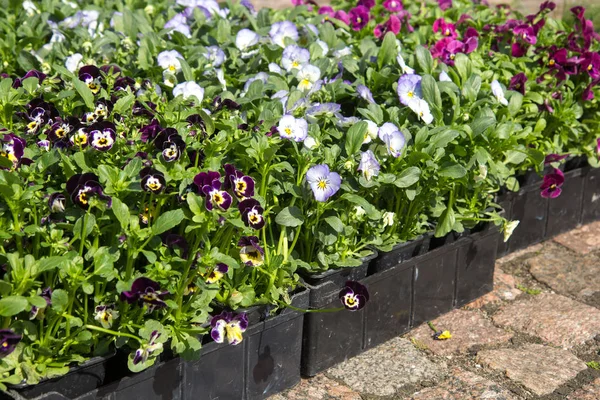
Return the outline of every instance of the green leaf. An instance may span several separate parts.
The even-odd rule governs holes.
[[[341,233],[342,233],[344,229],[344,225],[340,218],[336,216],[330,216],[325,218],[325,220],[336,232]]]
[[[32,296],[28,298],[28,302],[33,306],[37,307],[38,308],[44,308],[47,306],[47,302],[46,301],[43,297],[39,296]]]
[[[433,105],[438,108],[442,108],[442,101],[440,91],[437,84],[436,80],[430,75],[424,75],[421,81],[421,85],[424,98],[429,105]]]
[[[91,110],[95,108],[94,99],[94,95],[85,82],[81,81],[78,77],[74,77],[72,82],[75,88],[84,101],[88,109]]]
[[[424,74],[431,74],[433,70],[433,59],[431,54],[429,50],[423,46],[419,45],[416,49],[417,62],[420,68]]]
[[[462,91],[464,97],[471,101],[475,101],[480,91],[482,83],[482,79],[479,75],[473,74],[468,79],[464,84]]]
[[[447,208],[442,214],[438,223],[436,227],[435,237],[441,237],[451,232],[456,221],[455,214],[452,208]]]
[[[182,58],[178,58],[178,59],[180,63],[183,74],[186,81],[194,81],[194,78],[193,73],[188,63]]]
[[[127,94],[127,95],[118,99],[113,108],[113,109],[112,113],[117,114],[123,114],[131,110],[133,104],[136,98],[134,94],[130,93]],[[138,157],[134,158],[135,159]]]
[[[46,257],[38,261],[37,264],[36,272],[39,274],[58,267],[62,264],[68,260],[68,258],[63,256],[49,256],[51,257]]]
[[[168,230],[173,228],[180,224],[185,217],[184,212],[180,209],[169,211],[160,215],[152,226],[152,233],[155,235],[160,235]]]
[[[496,121],[494,117],[487,116],[483,116],[476,119],[470,125],[473,132],[474,137],[478,136],[486,131],[490,127],[496,124]]]
[[[52,309],[60,313],[61,312],[65,311],[69,301],[68,293],[62,289],[57,289],[52,292],[51,299]]]
[[[347,155],[351,156],[360,150],[361,147],[364,140],[365,135],[367,131],[368,125],[365,121],[361,121],[351,127],[348,131],[346,136],[345,147]]]
[[[113,197],[112,206],[112,210],[115,216],[119,222],[123,230],[126,230],[128,228],[130,220],[130,215],[128,206],[116,197]]]
[[[197,110],[196,112],[200,115],[205,125],[206,131],[209,136],[213,134],[215,130],[215,125],[213,120],[211,116],[208,115],[205,111],[201,110]]]
[[[402,171],[394,182],[395,185],[400,188],[405,188],[410,186],[419,181],[421,170],[417,167],[412,166]]]
[[[458,131],[449,129],[450,130],[445,130],[434,135],[429,139],[430,143],[428,147],[433,150],[440,148],[444,148],[451,142],[461,134]]]
[[[458,164],[454,164],[444,168],[440,170],[439,175],[445,177],[456,179],[460,179],[466,175],[467,171],[463,166]]]
[[[523,100],[523,96],[521,93],[517,92],[513,92],[510,98],[508,106],[508,110],[511,116],[515,116],[521,109],[522,104]]]
[[[363,208],[370,219],[377,220],[381,218],[381,212],[369,202],[363,198],[357,195],[349,193],[346,193],[341,197],[348,201]]]
[[[27,298],[20,296],[11,296],[0,299],[0,316],[8,317],[13,316],[25,310],[28,304]]]
[[[466,82],[467,78],[471,76],[472,66],[468,56],[463,53],[457,53],[454,61],[455,63],[455,67],[460,77],[462,82]]]
[[[275,222],[282,226],[293,227],[301,226],[304,222],[304,217],[300,209],[294,206],[290,206],[292,207],[287,207],[280,211],[275,218]]]
[[[380,70],[383,66],[392,64],[395,60],[398,53],[396,41],[396,35],[392,32],[388,32],[385,36],[378,54],[377,59],[379,68]]]
[[[73,229],[75,239],[76,238],[81,238],[82,234],[83,221],[85,220],[86,224],[84,229],[84,233],[83,237],[87,237],[93,230],[96,220],[94,214],[90,214],[83,215],[77,220]]]

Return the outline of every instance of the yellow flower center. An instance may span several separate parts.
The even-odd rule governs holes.
[[[327,181],[324,179],[320,179],[317,185],[317,186],[319,189],[324,190],[327,188]]]
[[[287,127],[289,128],[285,128],[284,130],[287,135],[291,135],[292,133],[292,132],[291,128]]]
[[[413,98],[414,97],[414,93],[413,91],[409,91],[407,94],[407,95],[409,98]]]
[[[58,128],[55,132],[56,136],[59,138],[63,138],[66,134],[65,130],[62,128]]]
[[[554,61],[553,59],[549,61],[549,65],[551,66],[555,65],[555,59]]]
[[[358,17],[357,20],[358,23],[361,23],[362,22],[362,18]]]
[[[588,65],[587,70],[590,71],[591,71],[593,67],[590,63],[590,65]]]
[[[168,68],[168,70],[172,72],[176,71],[176,69],[175,65],[169,65]]]
[[[292,63],[292,67],[297,67],[301,64],[296,60],[294,60]]]

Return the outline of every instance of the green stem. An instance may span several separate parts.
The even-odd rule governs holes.
[[[143,343],[143,340],[136,336],[131,334],[120,332],[115,331],[98,327],[93,325],[85,325],[85,329],[93,330],[108,334],[115,336],[132,338],[139,342],[140,344]]]

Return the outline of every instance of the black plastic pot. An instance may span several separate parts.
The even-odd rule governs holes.
[[[600,220],[600,168],[586,168],[584,171],[584,187],[582,199],[582,223],[585,224]]]
[[[304,331],[302,347],[302,376],[314,376],[319,372],[344,360],[358,354],[362,351],[363,314],[365,309],[354,312],[345,311],[318,313],[307,313],[304,318]],[[340,290],[344,287],[346,280],[360,280],[366,277],[370,262],[377,257],[377,252],[363,260],[363,264],[359,267],[330,270],[322,274],[304,277],[310,290],[310,297],[309,308],[314,309],[340,308],[341,304],[338,297]]]
[[[548,220],[546,230],[546,237],[550,238],[575,228],[581,221],[583,203],[585,178],[582,167],[565,172],[565,179],[560,196],[554,199],[548,199]]]
[[[431,238],[431,234],[420,235],[420,236],[413,240],[395,245],[390,252],[379,252],[378,256],[370,265],[368,275],[373,275],[371,274],[382,272],[395,266],[425,253],[429,248],[429,243]]]
[[[183,391],[185,399],[193,400],[200,399],[263,399],[293,386],[300,381],[301,350],[304,314],[285,308],[280,314],[251,324],[244,334],[245,338],[239,346],[211,343],[203,347],[200,359],[195,361],[183,362],[184,384]],[[309,307],[309,290],[304,290],[292,296],[292,306],[305,309]]]
[[[501,207],[503,212],[503,216],[509,221],[513,219],[512,210],[512,200],[515,193],[507,191],[503,191],[496,197],[496,203]],[[498,240],[497,255],[498,258],[505,256],[509,251],[509,242],[504,242],[502,234]]]
[[[13,399],[36,399],[41,398],[45,399],[60,398],[70,399],[83,395],[105,384],[121,377],[127,369],[126,359],[114,353],[109,355],[101,357],[95,357],[70,370],[67,374],[61,377],[52,379],[45,380],[35,385],[22,384],[18,385],[11,385],[8,393],[0,392],[0,400]]]
[[[539,184],[522,187],[518,193],[512,194],[511,215],[511,219],[520,221],[519,225],[514,231],[508,243],[508,252],[513,252],[527,247],[540,242],[546,237],[546,227],[548,215],[548,199],[541,197],[540,193]]]

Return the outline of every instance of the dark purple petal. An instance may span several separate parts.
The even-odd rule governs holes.
[[[14,333],[11,329],[0,329],[0,359],[5,357],[14,351],[16,347],[21,340],[22,336]]]

